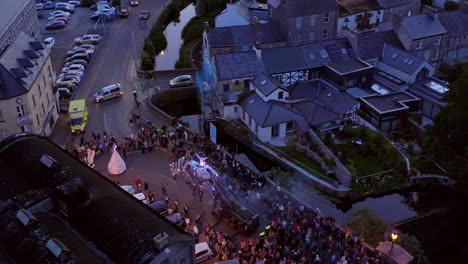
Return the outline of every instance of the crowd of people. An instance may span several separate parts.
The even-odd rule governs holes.
[[[222,145],[212,143],[207,137],[202,138],[197,134],[188,133],[178,120],[174,120],[171,127],[156,128],[144,123],[140,126],[137,134],[117,139],[107,134],[92,133],[92,138],[86,142],[83,138],[73,146],[67,146],[68,151],[89,165],[94,166],[90,154],[94,151],[97,158],[104,152],[109,151],[114,147],[121,153],[124,159],[129,151],[140,151],[143,155],[154,150],[164,149],[170,152],[176,161],[182,158],[189,160],[194,159],[200,161],[199,153],[204,153],[213,167],[222,172],[221,179],[228,183],[230,191],[247,194],[254,192],[268,197],[268,203],[261,204],[269,210],[267,217],[268,225],[258,233],[258,237],[237,241],[225,231],[216,230],[213,221],[203,224],[200,220],[200,212],[191,212],[194,221],[190,220],[188,205],[179,208],[178,200],[174,197],[170,204],[170,198],[165,185],[161,187],[163,197],[172,213],[179,212],[184,216],[187,228],[191,228],[197,237],[201,228],[211,247],[217,251],[219,260],[224,260],[237,258],[241,264],[272,263],[288,264],[299,263],[319,263],[342,264],[352,263],[361,264],[387,263],[384,256],[370,251],[363,244],[360,238],[348,232],[344,232],[336,226],[332,217],[324,217],[317,210],[309,209],[288,198],[282,200],[283,195],[275,194],[270,189],[266,188],[266,180],[263,175],[258,175],[235,160],[233,155],[228,152]],[[205,188],[202,179],[178,170],[173,172],[173,176],[182,172],[185,177],[185,181],[193,190],[193,196],[202,199]],[[148,192],[148,186],[145,181],[143,188],[139,181],[136,186]],[[213,188],[215,204],[219,197]],[[154,202],[154,193],[150,197]]]

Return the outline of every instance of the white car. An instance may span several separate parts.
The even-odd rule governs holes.
[[[140,201],[144,203],[145,204],[149,204],[150,202],[147,196],[143,193],[135,193],[137,194],[132,195]]]
[[[83,74],[83,72],[78,70],[71,70],[63,74],[66,76],[75,76],[81,79],[81,77]]]
[[[79,6],[81,6],[81,2],[79,1],[68,1],[68,4],[70,4],[76,7]]]
[[[55,20],[57,18],[63,17],[67,19],[68,19],[71,17],[63,13],[60,14],[58,14],[52,15],[48,17],[48,21]]]
[[[120,187],[129,193],[133,195],[134,193],[135,195],[135,190],[133,186],[129,185],[120,185]]]
[[[51,16],[59,14],[65,14],[69,16],[70,18],[71,14],[71,13],[65,11],[59,10],[54,10],[56,11],[49,12],[49,16]]]
[[[92,35],[83,35],[82,37],[78,38],[75,39],[74,42],[80,44],[98,44],[101,38],[99,35],[95,34],[90,34]]]
[[[211,259],[214,255],[213,251],[211,249],[207,243],[208,242],[200,242],[202,243],[195,244],[195,251],[196,263],[200,263],[206,260]]]
[[[42,3],[37,3],[36,6],[36,10],[40,10],[44,9],[44,4]]]
[[[53,37],[50,37],[46,38],[43,42],[46,47],[52,49],[52,47],[53,47],[55,43],[55,39]]]
[[[77,70],[82,72],[86,69],[85,68],[83,65],[77,64],[72,64],[67,67],[63,67],[61,72],[64,73],[65,73],[72,70]]]

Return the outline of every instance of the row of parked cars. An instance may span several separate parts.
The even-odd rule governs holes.
[[[48,17],[48,22],[46,26],[45,25],[46,30],[61,29],[65,28],[66,24],[68,24],[72,14],[74,13],[74,6],[70,4],[66,3],[56,3],[56,10],[49,12]]]
[[[88,65],[94,53],[94,49],[101,39],[100,35],[94,34],[84,35],[81,37],[74,40],[75,46],[66,53],[66,60],[61,72],[57,77],[55,84],[56,89],[58,90],[60,94],[71,94],[80,81],[83,76],[84,72]]]

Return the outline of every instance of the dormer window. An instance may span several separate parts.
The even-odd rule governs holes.
[[[297,17],[296,20],[296,28],[299,29],[301,28],[302,24],[302,18],[301,17]]]

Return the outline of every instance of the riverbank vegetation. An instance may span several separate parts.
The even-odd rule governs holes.
[[[208,22],[210,26],[214,27],[214,20],[217,15],[226,8],[226,3],[230,1],[222,0],[197,0],[195,9],[196,11],[196,16],[190,20],[188,24],[184,28],[182,34],[183,43],[179,53],[179,58],[175,66],[176,69],[198,67],[201,65],[201,45],[205,22]]]
[[[195,2],[193,0],[171,0],[163,9],[161,13],[160,13],[156,22],[152,27],[150,32],[148,36],[145,40],[143,49],[141,55],[141,70],[148,71],[154,70],[156,61],[155,60],[155,56],[167,48],[167,41],[163,31],[170,23],[179,21],[180,11],[184,9],[188,5]]]

